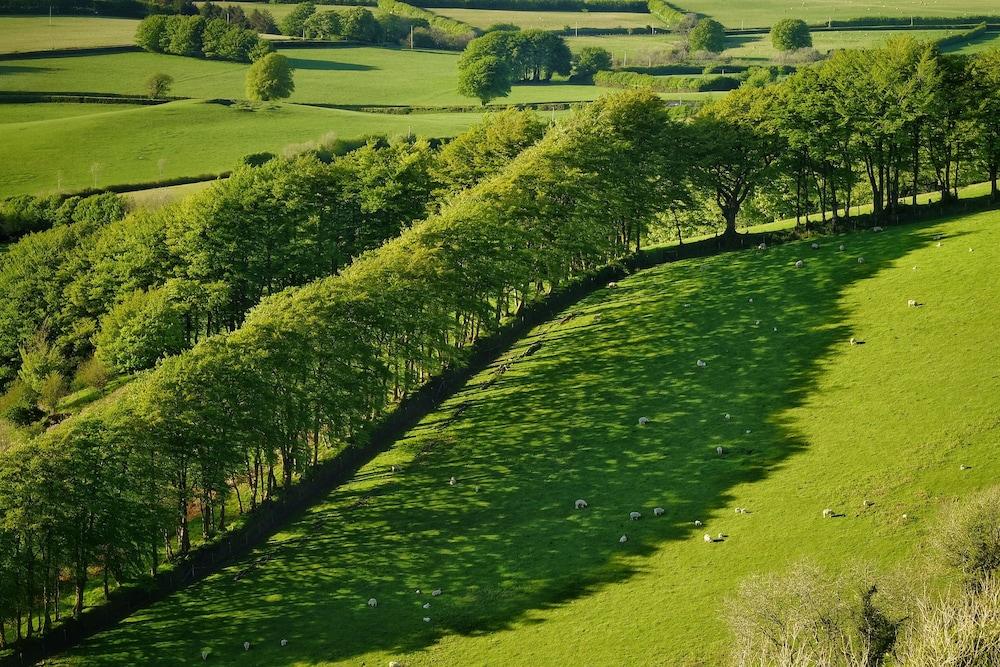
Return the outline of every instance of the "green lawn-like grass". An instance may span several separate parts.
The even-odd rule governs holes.
[[[291,13],[295,9],[296,3],[241,2],[215,2],[221,6],[240,6],[247,15],[254,9],[270,12],[275,19],[280,25],[281,20]],[[343,11],[347,7],[340,5],[329,5],[318,3],[316,5],[316,11],[320,12],[327,11]],[[194,4],[200,7],[205,2],[199,1]]]
[[[90,105],[94,114],[40,121],[3,124],[4,159],[0,161],[0,195],[78,190],[89,187],[148,182],[177,177],[216,173],[231,169],[238,159],[251,152],[266,151],[281,153],[285,148],[323,137],[329,133],[341,138],[355,138],[366,134],[403,135],[408,133],[428,137],[455,136],[482,117],[477,113],[393,115],[355,112],[287,104],[269,105],[253,111],[190,99],[156,106],[122,107],[115,105]],[[0,105],[0,114],[14,105]]]
[[[82,103],[11,103],[0,105],[0,125],[14,123],[51,120],[96,114],[112,111],[119,111],[138,108],[138,105],[106,105]]]
[[[282,51],[294,68],[295,91],[289,101],[295,102],[341,104],[476,105],[479,101],[458,94],[457,53],[448,52],[369,47],[337,47],[325,49],[287,49]],[[248,65],[152,53],[137,52],[71,57],[0,61],[0,90],[40,92],[90,92],[128,94],[143,94],[145,82],[152,73],[163,72],[175,78],[170,94],[196,98],[245,98],[245,78]],[[593,86],[553,82],[548,84],[515,86],[510,96],[496,102],[510,103],[592,100],[602,92]]]
[[[233,567],[136,615],[61,659],[61,664],[172,664],[196,662],[204,646],[214,664],[464,664],[527,665],[720,664],[729,640],[719,614],[725,599],[747,574],[778,570],[805,556],[835,569],[863,561],[913,574],[928,557],[924,546],[942,503],[995,482],[1000,472],[1000,381],[994,317],[1000,305],[1000,214],[993,212],[886,230],[820,238],[818,251],[805,242],[670,264],[638,273],[568,309],[576,317],[539,326],[501,361],[514,363],[494,386],[483,388],[496,366],[473,379],[464,391],[265,545],[270,563],[236,583]],[[517,358],[532,343],[542,343],[533,357]],[[705,545],[705,533],[727,535],[723,541]],[[576,498],[587,498],[589,510],[574,511]],[[846,516],[823,520],[827,506]],[[641,522],[627,521],[632,510],[644,512]],[[459,419],[448,422],[460,404],[468,406]],[[666,507],[665,517],[653,518],[652,507]]]
[[[549,30],[561,30],[566,27],[572,28],[629,28],[648,30],[649,25],[661,29],[666,29],[658,19],[647,13],[627,12],[551,11],[485,10],[479,9],[445,8],[433,8],[434,13],[453,18],[478,28],[486,28],[496,24],[504,23],[513,24],[525,29],[534,28]]]
[[[837,20],[872,17],[886,17],[907,18],[915,16],[939,17],[946,18],[976,15],[995,15],[998,10],[995,0],[891,0],[884,2],[865,0],[805,0],[792,6],[785,0],[756,0],[752,2],[734,2],[730,0],[682,0],[676,5],[683,11],[704,14],[716,19],[729,28],[767,27],[784,18],[800,18],[812,24],[824,23],[831,19]]]
[[[955,34],[955,31],[943,30],[916,30],[898,30],[816,31],[812,32],[813,47],[822,54],[838,49],[857,49],[870,48],[884,44],[888,40],[897,36],[907,36],[919,40],[932,41]],[[775,62],[780,58],[781,52],[774,48],[769,35],[751,35],[729,36],[726,41],[726,48],[722,55],[735,59],[768,62]]]
[[[134,34],[139,21],[134,19],[72,16],[0,16],[0,54],[57,49],[134,45]]]

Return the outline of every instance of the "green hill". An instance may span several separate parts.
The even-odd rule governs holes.
[[[996,314],[1000,304],[1000,214],[992,212],[928,224],[818,239],[779,247],[679,262],[644,271],[596,293],[530,334],[501,361],[510,368],[488,387],[500,364],[483,373],[398,444],[265,545],[271,561],[238,582],[233,567],[141,613],[62,658],[62,664],[177,664],[197,661],[208,647],[212,664],[450,664],[533,665],[719,664],[729,639],[719,611],[740,580],[752,573],[778,570],[805,556],[835,569],[863,560],[887,571],[914,569],[925,557],[925,539],[943,502],[992,483],[1000,476]],[[576,498],[587,499],[589,510],[574,511]],[[824,520],[824,507],[845,515]],[[704,533],[726,538],[706,545]]]

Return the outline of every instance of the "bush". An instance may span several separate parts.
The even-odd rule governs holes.
[[[772,44],[778,51],[791,51],[804,48],[812,47],[812,40],[808,25],[803,20],[787,18],[779,21],[772,26],[770,33]]]
[[[717,21],[707,18],[699,21],[695,27],[688,34],[688,43],[690,51],[707,51],[713,53],[718,53],[725,49],[725,34],[723,26]]]
[[[685,18],[685,14],[679,11],[674,7],[663,0],[650,0],[647,4],[649,12],[669,28],[676,28],[684,22]]]
[[[148,78],[145,85],[147,96],[152,99],[157,99],[165,97],[168,93],[171,86],[174,80],[170,75],[163,73],[155,73]]]
[[[78,390],[86,388],[95,388],[100,389],[107,385],[109,378],[109,371],[103,362],[99,359],[95,357],[91,357],[82,363],[77,369],[71,385],[74,390]]]
[[[938,550],[946,563],[960,571],[969,585],[975,587],[980,582],[996,574],[1000,566],[1000,486],[996,486],[965,499],[946,512],[936,539]]]
[[[645,74],[623,70],[615,71],[601,71],[596,73],[593,78],[594,84],[598,86],[629,89],[645,89],[661,92],[688,92],[721,91],[732,90],[740,86],[743,80],[742,76],[732,75],[719,75],[695,77],[675,76],[660,78]]]
[[[612,66],[612,54],[605,49],[598,47],[583,47],[573,58],[573,78],[583,80],[590,80],[599,71],[610,70]]]
[[[37,394],[30,389],[19,377],[13,381],[5,393],[0,396],[0,418],[21,425],[27,425],[38,419],[41,415],[35,404]]]

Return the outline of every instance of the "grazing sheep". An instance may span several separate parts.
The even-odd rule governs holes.
[[[833,510],[829,508],[822,510],[822,514],[823,518],[832,518],[833,516]]]
[[[575,502],[575,509],[580,510],[588,508],[588,503],[583,499],[577,499]]]
[[[814,243],[811,244],[811,248],[815,250],[819,249],[820,248],[819,244],[814,242]]]
[[[283,647],[287,646],[288,642],[288,640],[287,639],[283,639],[280,641],[280,645]]]
[[[730,413],[726,413],[724,416],[724,417],[726,420],[730,420],[731,418],[731,417]]]
[[[621,544],[625,544],[628,540],[627,535],[623,534],[619,539],[619,543]]]
[[[908,520],[908,516],[907,514],[903,514],[901,519],[905,521]]]
[[[423,617],[423,621],[429,623],[431,621],[430,617]]]
[[[747,302],[752,304],[754,302],[753,297],[749,297]]]
[[[746,429],[745,432],[745,434],[751,434],[751,429]]]
[[[742,514],[743,512],[743,508],[739,507],[736,507],[735,509],[735,513],[738,514]]]
[[[907,301],[908,308],[909,307],[917,307],[918,304],[916,300],[912,299],[911,299]]]
[[[965,464],[961,465],[960,466],[960,470],[964,471],[970,469],[970,466],[964,465]]]
[[[663,515],[665,512],[664,508],[660,507],[654,507],[653,512],[654,516],[658,517]]]
[[[877,233],[883,231],[883,228],[880,226],[876,226],[872,228],[872,231]]]
[[[758,245],[758,248],[756,248],[760,251],[765,251],[766,249],[766,243],[762,242]]]
[[[778,332],[778,328],[776,326],[774,327],[773,328],[773,332]]]
[[[839,246],[839,250],[842,251],[846,250],[845,249],[845,245],[844,244],[840,244]]]
[[[648,418],[643,416],[638,419],[638,425],[643,426],[649,423],[650,421]]]
[[[610,282],[607,284],[607,288],[612,289],[619,287],[617,286],[619,285],[615,282]]]
[[[439,596],[443,593],[441,589],[436,589],[431,592],[431,596],[435,597]]]
[[[942,244],[939,240],[936,244],[936,247],[940,248],[941,246],[942,248]]]
[[[706,533],[703,538],[704,542],[709,543],[713,542],[713,537],[712,539],[711,535]]]
[[[851,337],[849,341],[850,345],[856,345],[857,343],[856,339],[853,337]]]
[[[970,247],[969,250],[970,253],[974,252],[974,249]]]
[[[703,526],[703,525],[702,521],[698,520],[696,520],[694,521],[694,525],[695,527],[699,527]]]
[[[759,326],[761,321],[760,320],[756,320],[755,322],[755,326]]]
[[[866,508],[872,507],[874,504],[874,502],[866,499],[864,500],[863,501],[863,507]]]
[[[641,517],[641,513],[634,511],[629,513],[629,519],[633,521],[639,520]]]
[[[794,264],[795,268],[803,268],[805,263],[801,260],[797,260]]]
[[[722,533],[718,533],[717,538],[720,542],[721,541],[724,539],[724,534]]]
[[[857,262],[860,264],[866,263],[864,257],[858,257]]]
[[[697,367],[703,368],[707,366],[706,362],[700,359],[698,359],[696,363]]]
[[[395,473],[396,471],[396,467],[397,466],[393,465],[391,467],[391,472]]]
[[[249,650],[251,646],[251,642],[247,641],[246,640],[243,644],[243,646],[245,651],[249,651]]]
[[[449,481],[449,485],[453,486],[456,485],[457,481],[455,477],[453,476],[452,476]]]
[[[370,598],[367,603],[370,608],[374,608],[377,607],[377,603],[378,605],[377,599],[373,598]]]
[[[203,661],[206,661],[210,653],[211,652],[207,649],[203,649],[201,652],[201,656]]]
[[[428,602],[422,605],[423,610],[424,609],[426,609],[430,608],[431,604],[432,603]]]
[[[718,456],[723,456],[724,454],[724,449],[721,445],[716,448],[716,452]]]

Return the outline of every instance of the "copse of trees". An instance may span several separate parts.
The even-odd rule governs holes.
[[[259,38],[256,31],[229,24],[222,18],[207,19],[200,15],[192,16],[177,15],[173,16],[154,15],[143,19],[136,31],[136,44],[147,51],[194,57],[201,57],[242,62],[252,62],[271,52],[272,48],[268,42]]]
[[[632,93],[596,101],[504,165],[502,170],[448,201],[442,210],[350,264],[340,275],[323,278],[298,288],[274,292],[253,309],[237,330],[203,339],[192,350],[168,358],[107,401],[98,403],[28,442],[11,444],[0,460],[0,581],[16,583],[0,589],[0,619],[17,635],[50,627],[58,599],[56,582],[69,577],[77,593],[73,613],[79,615],[90,577],[122,581],[155,569],[166,529],[171,558],[188,552],[191,542],[189,519],[193,507],[201,516],[204,535],[212,535],[226,527],[225,501],[240,488],[240,504],[253,509],[319,460],[322,452],[363,441],[372,422],[431,375],[462,361],[472,344],[543,293],[543,286],[558,286],[632,250],[656,211],[671,204],[682,181],[673,159],[673,136],[680,130],[655,94]],[[400,225],[404,218],[375,198],[363,205]],[[263,265],[292,275],[297,262],[276,261]],[[341,209],[321,192],[314,197],[338,216]],[[236,268],[207,260],[202,270]],[[281,216],[272,216],[269,225],[286,225]],[[301,247],[301,252],[317,251],[326,245]],[[192,243],[201,235],[178,232]]]
[[[240,5],[221,5],[208,1],[201,5],[198,10],[199,14],[208,20],[215,19],[223,19],[228,25],[236,26],[264,34],[278,34],[277,26],[272,14],[266,10],[252,9],[248,15]]]
[[[466,96],[479,98],[484,105],[491,100],[509,94],[511,85],[517,81],[548,81],[555,75],[568,76],[572,70],[572,55],[564,39],[553,33],[541,30],[512,31],[506,30],[496,30],[470,41],[459,60],[459,91]]]
[[[771,27],[770,36],[774,48],[780,51],[787,51],[812,47],[812,40],[808,25],[803,20],[787,18],[779,21]]]

